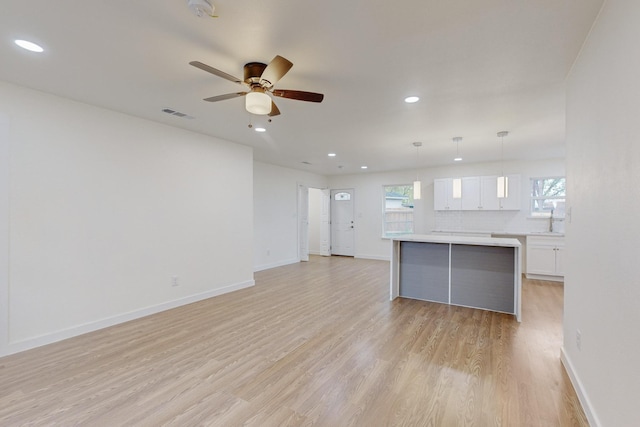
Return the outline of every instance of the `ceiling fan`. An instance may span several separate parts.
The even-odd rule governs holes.
[[[280,111],[268,94],[280,97],[311,102],[322,102],[324,95],[319,93],[281,89],[275,89],[274,86],[294,65],[284,57],[277,56],[268,64],[253,62],[244,65],[244,80],[235,77],[198,61],[191,61],[190,65],[235,83],[241,84],[249,87],[249,91],[232,93],[205,98],[204,101],[215,102],[245,96],[245,109],[252,114],[275,116],[279,115]]]

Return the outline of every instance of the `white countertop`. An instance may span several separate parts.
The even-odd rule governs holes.
[[[393,237],[392,240],[397,241],[419,242],[434,243],[444,243],[487,246],[516,247],[521,247],[520,243],[517,239],[511,238],[478,237],[472,236],[452,235],[454,236],[431,234],[429,235],[415,234]]]
[[[553,232],[546,232],[524,231],[483,231],[461,230],[433,230],[433,233],[454,233],[462,235],[467,234],[486,234],[490,235],[511,236],[543,236],[560,237],[564,237],[565,233]]]

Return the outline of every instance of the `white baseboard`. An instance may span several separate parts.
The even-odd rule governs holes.
[[[6,354],[0,354],[0,357],[24,351],[101,329],[161,312],[238,290],[254,286],[256,281],[251,280],[200,293],[148,307],[80,325],[52,333],[22,340],[8,343],[6,350]]]
[[[355,257],[355,258],[366,259],[378,260],[385,261],[390,261],[390,256],[369,255],[365,254],[357,254]]]
[[[585,390],[568,356],[562,346],[561,351],[561,361],[570,379],[590,425],[592,427],[600,427],[601,423],[595,413]]]
[[[298,259],[291,259],[283,261],[255,266],[254,267],[254,272],[257,272],[269,269],[287,265],[294,264],[301,261]],[[354,256],[354,258],[369,259],[375,260],[390,261],[390,257],[386,257],[382,256],[374,255],[359,254]],[[310,254],[311,255],[317,255],[315,254]]]
[[[273,263],[258,265],[260,266],[254,266],[254,272],[256,272],[269,269],[278,267],[286,265],[294,264],[300,262],[300,260],[298,259],[289,259],[287,260],[281,261]]]
[[[541,275],[537,274],[532,274],[526,273],[525,276],[528,279],[541,280],[559,282],[564,282],[564,277],[562,276]]]

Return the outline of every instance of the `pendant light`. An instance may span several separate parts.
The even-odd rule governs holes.
[[[419,149],[422,145],[422,143],[420,142],[413,142],[413,146],[417,147],[416,148],[416,179],[413,183],[413,196],[414,200],[420,200],[421,198],[421,183],[418,176],[419,160]]]
[[[462,199],[462,182],[461,178],[454,178],[452,181],[452,197],[455,199]],[[463,137],[454,137],[453,140],[456,144],[456,156],[453,161],[458,162],[463,160],[459,153],[459,144]]]
[[[501,131],[497,133],[497,136],[501,138],[501,175],[497,179],[497,198],[508,198],[508,177],[504,173],[504,137],[508,135],[508,131]]]
[[[456,143],[456,156],[454,159],[455,163],[456,162],[462,161],[462,158],[459,153],[459,144],[462,139],[462,137],[454,137],[452,141]]]

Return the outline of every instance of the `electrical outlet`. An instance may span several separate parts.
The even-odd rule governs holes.
[[[269,256],[270,256],[270,250],[268,247],[266,250],[266,255]]]
[[[172,286],[175,287],[179,285],[179,281],[178,276],[173,276],[172,279]]]
[[[577,349],[581,351],[581,332],[578,328],[576,331],[576,343]]]

